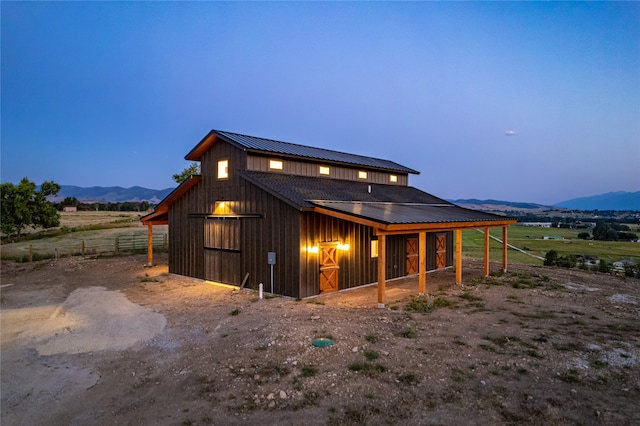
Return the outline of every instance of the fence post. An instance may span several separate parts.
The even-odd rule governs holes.
[[[33,260],[33,251],[31,243],[29,246],[29,262],[32,262]]]
[[[168,235],[166,234],[164,234],[163,239],[163,248],[166,250],[168,247]]]
[[[117,257],[118,254],[118,249],[119,237],[117,237],[115,238],[114,247],[114,252]]]
[[[84,258],[85,254],[85,244],[84,240],[82,240],[81,250],[81,254]]]

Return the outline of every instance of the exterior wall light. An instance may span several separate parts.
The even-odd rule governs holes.
[[[225,214],[229,213],[228,208],[229,210],[229,206],[228,202],[224,201],[216,201],[215,203],[214,210],[214,214]]]
[[[316,253],[316,255],[319,251],[319,247],[317,246],[307,246],[307,252],[310,253]]]
[[[350,245],[349,244],[345,244],[339,243],[337,245],[337,249],[340,250],[346,251],[350,249]]]

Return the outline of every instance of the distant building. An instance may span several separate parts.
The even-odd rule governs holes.
[[[73,206],[64,206],[63,208],[63,212],[77,212],[77,207]]]
[[[551,228],[552,224],[552,222],[523,222],[522,225],[528,227],[534,227]]]

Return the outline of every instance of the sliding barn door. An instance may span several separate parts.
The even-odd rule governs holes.
[[[205,259],[205,279],[213,281],[237,285],[241,285],[241,254],[240,249],[241,221],[237,219],[207,219],[205,222],[205,249],[204,253]]]

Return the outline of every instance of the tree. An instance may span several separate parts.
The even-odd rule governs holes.
[[[73,197],[66,197],[60,204],[61,207],[71,206],[72,207],[78,207],[80,204],[79,200],[77,198]]]
[[[19,236],[22,230],[27,226],[49,228],[59,226],[60,216],[54,205],[47,200],[47,196],[55,196],[60,190],[60,185],[52,181],[44,181],[39,190],[36,190],[36,185],[24,177],[17,186],[10,183],[0,184],[1,214],[0,228],[5,235],[10,236],[15,234]]]
[[[590,238],[590,234],[587,232],[582,232],[577,235],[577,236],[579,239],[583,239],[586,240]]]
[[[180,173],[172,176],[173,180],[180,184],[188,180],[191,176],[200,174],[200,168],[199,163],[192,163]]]
[[[554,250],[551,250],[545,254],[545,259],[543,264],[546,266],[552,266],[557,265],[558,256],[558,252]]]

